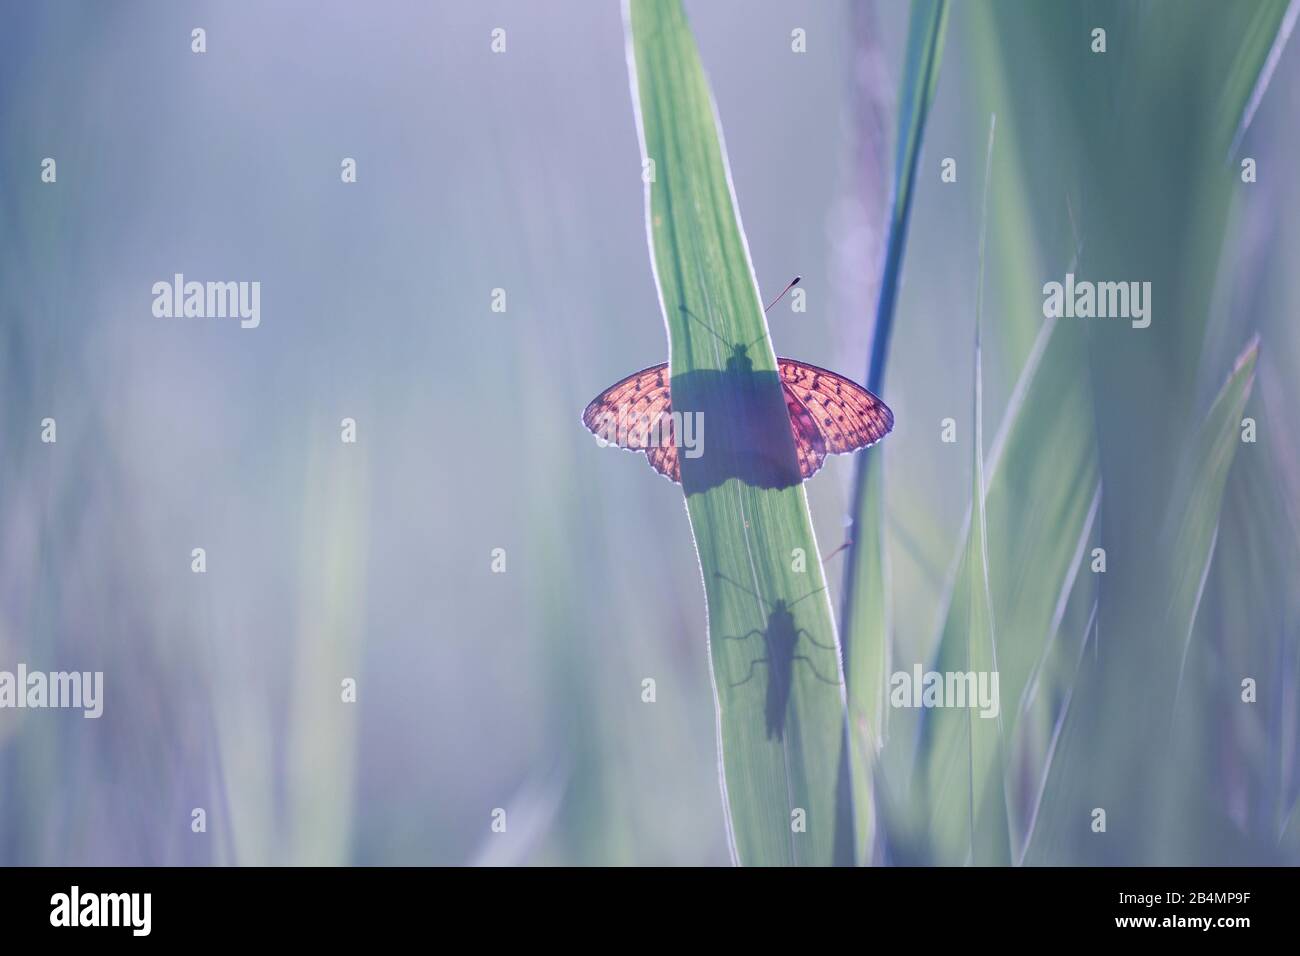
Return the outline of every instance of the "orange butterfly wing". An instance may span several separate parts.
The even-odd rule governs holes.
[[[876,443],[888,434],[894,425],[893,413],[880,399],[858,384],[836,373],[792,359],[778,358],[778,364],[797,448],[801,474],[805,480],[821,468],[826,454],[849,453]]]
[[[830,371],[795,360],[780,358],[778,363],[802,478],[806,480],[821,468],[827,454],[849,453],[871,445],[883,438],[893,427],[893,413],[878,397],[851,380]],[[646,454],[652,467],[676,483],[681,481],[680,467],[671,420],[671,393],[667,363],[638,371],[605,390],[585,408],[582,418],[584,424],[601,441]],[[661,431],[657,441],[648,440],[643,428],[643,422],[659,422]]]
[[[675,482],[680,482],[680,466],[670,414],[671,407],[668,364],[664,363],[634,373],[605,390],[588,405],[582,416],[583,423],[600,440],[634,452],[644,452],[653,468]],[[658,441],[648,441],[640,426],[644,422],[658,422],[661,430]]]

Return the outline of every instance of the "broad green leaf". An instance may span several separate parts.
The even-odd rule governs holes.
[[[837,836],[849,822],[847,800],[839,789],[845,730],[845,701],[839,647],[778,375],[711,97],[685,15],[679,2],[631,0],[626,9],[633,97],[642,145],[649,246],[668,331],[674,414],[698,416],[704,422],[704,455],[682,458],[683,485],[707,598],[711,665],[716,697],[723,797],[734,857],[742,864],[830,864],[836,860]]]

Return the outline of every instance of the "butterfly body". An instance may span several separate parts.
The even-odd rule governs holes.
[[[794,359],[778,358],[777,372],[795,445],[799,480],[806,480],[821,468],[827,455],[849,453],[876,443],[892,430],[894,418],[889,408],[871,392],[844,376]],[[673,410],[670,370],[666,362],[634,373],[602,392],[585,409],[582,422],[602,442],[645,453],[651,466],[674,482],[681,482],[680,432],[690,427],[681,410]],[[724,371],[688,373],[694,375],[715,375],[731,381],[734,390],[743,396],[763,394],[767,386],[753,387],[764,373],[755,373],[744,346],[736,345]]]

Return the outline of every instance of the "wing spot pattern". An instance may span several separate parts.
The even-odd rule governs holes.
[[[784,357],[778,363],[802,479],[808,479],[821,468],[827,454],[846,454],[876,443],[893,429],[893,412],[875,395],[842,375]],[[612,440],[610,422],[616,423],[621,410],[631,408],[639,417],[661,418],[661,441],[657,446],[629,449],[644,452],[652,467],[675,482],[680,482],[680,466],[672,424],[670,386],[664,380],[669,367],[665,363],[637,372],[607,389],[589,404],[583,415],[584,425],[599,437]]]

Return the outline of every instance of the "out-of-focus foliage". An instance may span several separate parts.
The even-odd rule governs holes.
[[[727,863],[703,585],[681,492],[632,456],[597,447],[576,419],[589,398],[620,376],[668,358],[646,243],[641,167],[619,8],[519,3],[212,5],[206,54],[190,52],[191,14],[179,6],[67,2],[15,5],[0,36],[0,289],[0,666],[105,671],[105,714],[0,709],[0,863]],[[972,552],[981,537],[998,659],[1009,861],[1013,863],[1299,863],[1300,447],[1291,422],[1300,403],[1300,190],[1299,57],[1277,37],[1296,11],[1288,2],[967,0],[949,9],[940,71],[920,150],[883,394],[898,423],[871,463],[882,567],[881,650],[896,671],[953,659],[971,633]],[[756,280],[765,297],[802,273],[806,312],[782,303],[767,317],[775,351],[857,376],[864,368],[878,271],[886,204],[895,154],[898,114],[868,124],[882,104],[904,104],[908,5],[686,0],[685,11],[718,108]],[[970,715],[889,708],[874,774],[873,862],[963,862],[971,852]],[[262,325],[152,317],[150,286],[179,272],[197,281],[261,280]],[[1081,280],[1151,282],[1151,322],[1043,317],[1043,285],[1070,272]],[[985,522],[973,528],[974,321],[988,116],[998,116],[989,180],[981,348]],[[824,552],[842,543],[855,461],[835,457],[804,490]],[[357,444],[339,443],[343,417],[357,419]],[[58,443],[39,441],[44,417],[58,420]],[[192,548],[207,549],[207,573],[190,572]],[[357,183],[340,181],[342,158],[357,159]],[[40,181],[43,158],[57,159],[57,183]],[[863,283],[842,282],[847,257]]]

